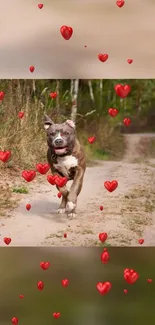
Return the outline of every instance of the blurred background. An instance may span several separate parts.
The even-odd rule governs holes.
[[[155,27],[154,14],[155,8],[155,4],[154,0],[136,0],[125,1],[125,5],[121,8],[117,8],[115,0],[49,0],[43,0],[44,8],[38,9],[38,0],[6,0],[0,2],[1,14],[0,70],[0,78],[35,78],[76,78],[154,78],[155,64],[154,56],[155,46],[154,41]],[[74,30],[72,38],[68,41],[64,40],[60,33],[60,26],[65,25],[71,26]],[[105,53],[109,54],[109,59],[104,63],[100,62],[97,57],[99,53]],[[35,72],[31,74],[28,69],[31,65],[35,65]],[[130,65],[126,62],[131,58],[134,62]]]
[[[19,324],[40,325],[44,323],[49,324],[55,324],[55,322],[62,324],[85,325],[83,324],[129,325],[134,324],[143,325],[154,322],[155,317],[154,300],[155,283],[154,285],[155,263],[153,257],[155,252],[155,248],[137,248],[133,249],[129,248],[109,248],[110,260],[106,265],[102,264],[100,260],[101,248],[81,248],[29,248],[0,248],[1,272],[1,280],[0,285],[1,289],[0,302],[0,324],[5,325],[11,324],[12,317],[19,317]],[[136,283],[132,285],[126,283],[123,277],[123,272],[125,268],[133,268],[141,275]],[[96,283],[100,282],[110,281],[112,284],[112,288],[107,295],[102,296],[96,289]],[[51,267],[45,271],[40,268],[40,261],[50,261]],[[44,281],[44,288],[41,292],[37,288],[37,281]],[[65,288],[61,286],[61,281],[66,278],[69,280],[69,286]],[[53,318],[53,312],[60,312],[61,316],[57,320]],[[150,277],[154,281],[151,283],[146,282]],[[125,295],[123,289],[127,289],[128,293]],[[18,296],[24,295],[23,300]]]

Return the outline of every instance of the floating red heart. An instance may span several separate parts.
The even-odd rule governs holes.
[[[38,4],[38,8],[41,9],[42,9],[44,5],[42,4]]]
[[[38,291],[39,289],[40,291],[43,290],[44,286],[44,283],[41,281],[40,280],[37,284]]]
[[[49,164],[45,163],[45,164],[38,163],[36,166],[37,171],[41,174],[43,175],[47,173],[48,172],[50,168]]]
[[[54,312],[53,315],[54,318],[59,318],[61,314],[59,313],[61,312],[56,312],[58,313]]]
[[[114,108],[109,108],[108,112],[110,116],[111,115],[113,117],[117,116],[118,113],[118,109]]]
[[[110,192],[113,192],[118,186],[118,182],[116,180],[110,181],[112,182],[108,181],[104,182],[104,184],[105,188]]]
[[[124,278],[126,281],[127,282],[130,284],[132,284],[136,282],[138,280],[139,276],[139,275],[135,270],[131,269],[125,269],[124,272]]]
[[[2,101],[4,99],[5,93],[4,92],[0,92],[0,100]]]
[[[69,283],[68,279],[63,279],[61,282],[63,287],[67,287],[69,284]]]
[[[108,61],[107,60],[108,58],[108,54],[104,54],[100,53],[98,55],[98,59],[102,62]]]
[[[57,177],[55,180],[55,184],[59,187],[63,187],[65,184],[66,186],[66,184],[68,180],[66,177]]]
[[[29,70],[30,70],[31,73],[33,73],[35,69],[35,67],[34,66],[30,66]]]
[[[24,115],[24,112],[19,112],[18,115],[18,117],[22,119]]]
[[[5,237],[3,240],[6,245],[9,245],[11,242],[11,238],[9,237]]]
[[[65,232],[64,234],[64,238],[67,238],[67,234]]]
[[[99,294],[105,295],[103,294],[107,294],[110,290],[112,286],[113,285],[109,282],[98,282],[96,286],[98,291],[101,293]]]
[[[71,37],[73,33],[73,31],[72,27],[70,27],[65,25],[60,28],[60,32],[63,37],[65,40],[69,40]]]
[[[124,118],[124,121],[123,119],[124,124],[126,127],[130,126],[131,122],[131,119],[129,118]]]
[[[24,170],[22,173],[22,177],[28,182],[32,181],[36,176],[36,172],[33,170],[29,170],[31,171]]]
[[[101,258],[102,263],[107,264],[110,258],[109,252],[108,254],[106,247],[102,253],[100,258]]]
[[[54,99],[57,97],[57,92],[51,92],[50,95],[51,98]]]
[[[114,88],[116,92],[116,93],[119,97],[123,98],[128,97],[126,96],[130,93],[131,89],[130,85],[125,85],[117,84]]]
[[[40,266],[43,270],[47,270],[50,266],[50,262],[40,262]]]
[[[100,206],[100,211],[103,211],[103,206]]]
[[[141,246],[144,242],[144,239],[139,239],[138,241]]]
[[[132,59],[128,59],[127,61],[130,65],[133,61]]]
[[[57,197],[60,198],[62,197],[62,193],[60,192],[58,192]]]
[[[0,160],[4,162],[4,163],[8,161],[9,160],[11,156],[11,152],[9,151],[0,151]]]
[[[21,295],[19,296],[21,300],[22,299],[24,298],[24,295]]]
[[[94,137],[89,137],[88,140],[89,143],[92,144],[96,141],[96,137],[92,136]]]
[[[31,208],[31,204],[26,204],[26,208],[28,212]]]
[[[147,279],[147,281],[148,283],[152,283],[153,280],[151,279]]]
[[[125,2],[124,0],[118,0],[117,2],[116,0],[116,5],[121,8],[122,7],[124,6]]]
[[[12,323],[13,325],[17,325],[19,320],[18,319],[17,317],[13,317],[12,319]]]
[[[99,235],[99,239],[103,244],[105,242],[108,236],[107,233],[103,232],[105,233],[100,233]]]
[[[57,177],[58,178],[60,176],[56,175],[48,175],[47,177],[47,181],[52,185],[56,185],[55,181]]]
[[[124,289],[124,294],[127,294],[128,292],[128,290],[126,289]]]

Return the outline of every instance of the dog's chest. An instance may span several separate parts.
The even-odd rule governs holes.
[[[72,168],[73,168],[77,167],[78,163],[78,162],[77,158],[71,155],[63,157],[57,157],[57,164],[54,164],[54,166],[58,171],[64,175],[64,176],[69,177],[69,173],[71,169]]]

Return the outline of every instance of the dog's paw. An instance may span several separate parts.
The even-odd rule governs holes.
[[[68,201],[66,207],[66,211],[69,212],[73,211],[74,210],[76,206],[72,201]]]
[[[72,219],[76,217],[76,213],[74,212],[70,213],[67,213],[67,218]]]
[[[65,210],[67,209],[63,208],[64,209],[60,208],[56,211],[58,215],[59,214],[63,214],[67,211]]]

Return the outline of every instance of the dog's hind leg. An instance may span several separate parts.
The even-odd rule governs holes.
[[[62,194],[62,199],[59,209],[58,208],[57,213],[61,213],[59,214],[65,213],[66,209],[67,199],[67,195],[68,197],[69,192],[66,186],[62,187],[61,188],[57,186],[57,188]]]

